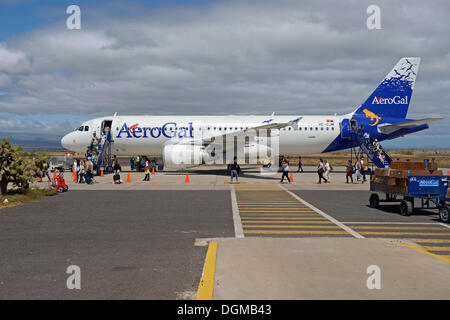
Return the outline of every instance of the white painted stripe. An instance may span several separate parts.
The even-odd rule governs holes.
[[[230,185],[231,200],[233,216],[233,220],[235,233],[235,237],[238,238],[244,238],[244,233],[238,207],[236,195],[234,185]]]
[[[450,225],[449,225],[442,223],[438,223],[441,225],[447,228],[450,228]]]
[[[334,223],[341,228],[356,238],[357,238],[361,239],[366,238],[360,234],[332,217],[307,202],[298,196],[281,185],[278,186],[296,199],[301,202],[308,206],[327,219]]]

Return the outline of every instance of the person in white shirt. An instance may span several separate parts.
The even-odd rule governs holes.
[[[332,169],[328,161],[325,161],[324,169],[325,169],[324,177],[327,181],[327,183],[330,179],[330,176],[329,176]]]

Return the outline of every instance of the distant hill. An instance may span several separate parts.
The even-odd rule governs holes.
[[[14,145],[18,145],[22,147],[24,151],[65,151],[65,149],[61,146],[60,142],[61,138],[59,135],[42,135],[18,134],[14,133],[14,136],[10,133],[0,132],[0,140],[6,138]]]

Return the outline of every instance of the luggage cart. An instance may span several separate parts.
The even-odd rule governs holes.
[[[370,183],[370,189],[372,192],[369,199],[369,206],[373,208],[377,208],[381,202],[399,202],[399,210],[402,215],[407,216],[411,215],[414,211],[415,205],[415,199],[421,199],[421,205],[415,208],[426,209],[434,209],[439,210],[440,219],[444,222],[449,222],[449,216],[450,210],[446,203],[450,202],[450,198],[446,198],[446,194],[448,185],[448,176],[409,176],[407,180],[407,192],[405,193],[399,192],[399,189],[388,185],[383,185],[383,189],[377,188],[375,187],[373,182]],[[386,198],[382,200],[378,194],[385,193]]]

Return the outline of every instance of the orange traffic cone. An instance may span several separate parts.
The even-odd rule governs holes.
[[[127,183],[131,183],[130,173],[128,172],[127,180],[126,181]]]
[[[41,178],[39,176],[37,179],[37,182],[41,182]]]
[[[152,175],[155,175],[155,170],[153,166],[152,171]]]
[[[104,170],[105,169],[101,168],[101,172],[100,176],[103,177],[104,177]]]
[[[187,170],[186,175],[185,183],[189,183],[190,182],[188,172]]]
[[[290,181],[292,184],[293,180],[293,175],[291,171],[290,173]]]

